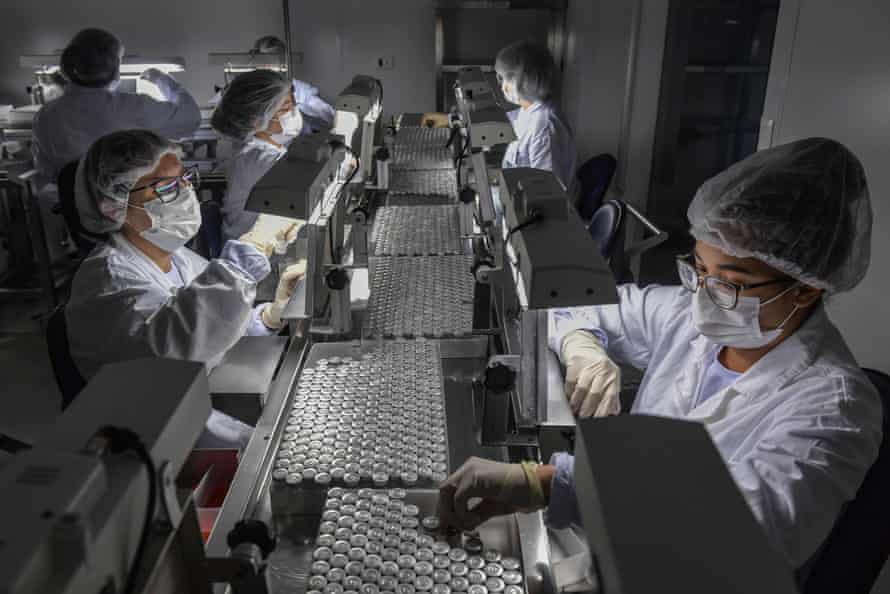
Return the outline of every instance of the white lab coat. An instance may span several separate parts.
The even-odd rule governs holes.
[[[222,206],[223,220],[223,235],[225,239],[237,239],[252,228],[258,217],[258,213],[246,211],[245,206],[251,192],[256,184],[287,151],[283,148],[279,148],[258,138],[252,138],[240,146],[234,156],[230,159],[227,170],[227,187]]]
[[[718,346],[699,334],[691,320],[692,294],[679,287],[638,287],[626,285],[619,288],[620,304],[551,312],[550,347],[558,353],[564,335],[576,328],[597,329],[607,337],[607,351],[614,360],[646,371],[631,412],[698,421],[704,423],[734,478],[773,545],[795,567],[801,566],[823,544],[845,503],[852,499],[877,455],[881,440],[881,402],[877,391],[861,371],[835,326],[821,307],[798,330],[772,350],[732,384],[693,408],[704,367]]]
[[[226,352],[245,334],[266,335],[270,333],[258,319],[259,309],[253,307],[257,281],[255,277],[268,274],[268,263],[263,256],[242,244],[231,251],[234,260],[240,254],[243,266],[232,260],[218,259],[209,262],[186,247],[173,253],[174,267],[182,278],[176,282],[120,234],[113,234],[107,243],[96,248],[78,269],[72,284],[71,297],[65,311],[70,351],[79,371],[89,380],[103,364],[143,357],[163,357],[204,362],[209,370],[218,364]],[[252,433],[251,427],[214,409],[197,447],[246,447]]]
[[[70,83],[62,96],[44,105],[34,116],[32,153],[38,174],[38,187],[42,188],[49,184],[55,184],[61,169],[69,163],[83,156],[94,141],[111,132],[128,129],[148,129],[166,138],[176,139],[190,135],[199,127],[201,120],[200,109],[189,93],[173,77],[163,76],[155,82],[167,101],[158,101],[145,95],[113,91],[109,88],[89,88]]]
[[[549,102],[535,102],[526,109],[519,109],[509,112],[508,116],[512,122],[517,139],[508,145],[502,164],[503,168],[528,167],[552,171],[571,196],[577,185],[575,181],[577,157],[575,145],[571,131],[563,121],[556,108]]]

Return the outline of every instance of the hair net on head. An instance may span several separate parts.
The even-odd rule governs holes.
[[[82,86],[93,87],[102,87],[106,86],[119,77],[121,55],[123,47],[119,39],[112,34],[102,29],[91,28],[80,31],[70,42],[63,52],[60,60],[61,70],[69,80]]]
[[[865,275],[869,264],[872,217],[868,188],[863,167],[855,155],[839,142],[823,138],[809,138],[758,152],[705,182],[697,192],[687,212],[693,237],[737,257],[753,257],[804,283],[831,293],[853,289]]]
[[[268,70],[256,70],[239,74],[224,91],[221,99],[214,111],[211,120],[212,127],[223,134],[238,140],[245,140],[256,131],[266,129],[275,113],[279,110],[291,90],[291,83],[287,78],[276,72]]]
[[[109,134],[94,142],[78,165],[75,182],[75,202],[79,217],[84,228],[94,233],[106,233],[119,230],[125,220],[130,191],[139,179],[154,170],[165,154],[181,154],[176,145],[152,132],[145,130],[126,130]]]
[[[556,89],[558,76],[556,65],[549,51],[545,48],[527,41],[520,41],[509,45],[500,50],[496,57],[495,70],[502,78],[513,86],[520,98],[529,101],[541,101],[549,99],[554,93]]]

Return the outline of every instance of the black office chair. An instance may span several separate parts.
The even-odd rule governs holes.
[[[76,206],[75,199],[75,184],[78,161],[74,161],[62,168],[57,181],[60,209],[70,234],[78,248],[79,253],[81,257],[86,257],[97,243],[104,242],[108,237],[104,234],[97,234],[89,231],[82,226]]]
[[[48,316],[46,331],[46,339],[53,373],[62,395],[62,410],[66,409],[85,386],[86,382],[76,366],[70,352],[64,306],[59,306]]]
[[[599,247],[601,255],[609,264],[615,278],[618,283],[630,282],[634,281],[629,265],[631,258],[659,245],[668,239],[668,234],[658,228],[642,214],[624,201],[614,199],[605,202],[594,214],[588,227],[589,234]],[[647,236],[630,246],[625,248],[625,226],[629,217],[635,218],[641,225]]]
[[[880,393],[883,406],[882,424],[883,438],[877,459],[868,472],[855,497],[842,512],[825,543],[817,553],[798,573],[798,584],[802,594],[869,594],[890,553],[890,376],[879,371],[863,369]]]
[[[590,221],[594,215],[603,204],[603,199],[610,185],[616,169],[617,161],[612,155],[605,153],[593,157],[584,163],[579,169],[576,176],[579,184],[578,212],[583,221]]]

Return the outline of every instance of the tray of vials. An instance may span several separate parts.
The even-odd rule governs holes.
[[[396,170],[391,171],[388,192],[390,196],[405,194],[428,196],[437,196],[449,198],[452,203],[456,203],[458,199],[456,171],[444,169],[414,170]]]
[[[412,256],[433,255],[458,255],[462,253],[460,235],[459,205],[431,205],[427,206],[380,207],[376,212],[371,235],[374,255]]]
[[[421,257],[369,257],[370,293],[362,334],[369,337],[458,337],[471,335],[473,327],[473,304],[475,281],[472,270],[473,256],[425,256]]]
[[[357,343],[320,343],[313,346],[298,380],[291,409],[286,418],[272,474],[274,499],[276,491],[325,489],[334,486],[411,486],[435,485],[444,480],[449,469],[446,419],[439,347],[434,341],[419,340],[382,342],[364,348]]]
[[[328,493],[313,554],[307,586],[308,594],[525,594],[524,576],[519,555],[508,550],[503,533],[496,546],[482,544],[487,535],[474,534],[454,535],[447,539],[441,534],[430,502],[436,499],[428,493],[408,491],[399,488],[387,490],[332,488]]]
[[[418,170],[451,169],[455,167],[451,149],[446,146],[450,135],[450,130],[441,128],[408,127],[400,129],[396,135],[392,147],[392,154],[391,167],[395,169]]]

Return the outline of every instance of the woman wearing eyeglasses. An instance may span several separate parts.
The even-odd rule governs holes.
[[[881,440],[881,401],[824,310],[825,296],[854,288],[864,278],[869,262],[871,210],[863,166],[849,150],[833,140],[811,138],[759,152],[704,183],[687,212],[696,241],[693,253],[678,260],[681,287],[619,287],[619,304],[554,312],[551,317],[550,344],[566,367],[566,393],[574,412],[581,417],[618,414],[621,376],[618,363],[633,366],[646,372],[630,412],[704,422],[741,490],[773,545],[795,567],[801,566],[822,544],[845,503],[852,499],[876,456]],[[466,528],[494,514],[549,505],[550,520],[558,526],[579,521],[574,493],[572,456],[558,453],[549,465],[508,465],[473,458],[443,486],[442,509],[449,522]],[[464,502],[470,497],[483,497],[483,506],[470,511],[457,498]]]
[[[303,270],[299,265],[282,274],[274,302],[254,306],[256,286],[270,271],[268,257],[277,243],[292,240],[296,236],[295,221],[261,217],[248,233],[224,246],[220,258],[208,261],[184,246],[197,233],[202,220],[194,186],[197,172],[184,169],[176,145],[147,130],[133,130],[111,133],[95,141],[77,168],[75,200],[81,222],[88,231],[108,236],[82,263],[73,280],[71,297],[65,311],[70,348],[77,367],[85,378],[91,377],[102,364],[143,357],[163,357],[204,362],[211,369],[243,335],[270,335],[282,327],[281,312]],[[232,420],[219,426],[221,441],[245,445],[246,427]]]

